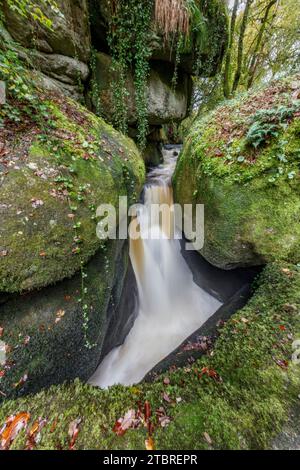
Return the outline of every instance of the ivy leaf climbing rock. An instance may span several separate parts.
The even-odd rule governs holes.
[[[273,82],[266,87],[245,94],[238,98],[220,106],[213,112],[195,122],[187,137],[183,151],[179,158],[173,181],[176,201],[182,205],[188,203],[202,203],[205,207],[205,222],[204,245],[200,251],[209,262],[223,269],[262,264],[276,260],[283,260],[295,263],[300,262],[300,232],[299,215],[300,211],[299,172],[299,137],[300,121],[299,117],[300,101],[294,99],[294,83],[300,83],[300,76],[297,74],[292,77]]]

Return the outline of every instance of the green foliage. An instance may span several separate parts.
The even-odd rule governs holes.
[[[194,72],[195,76],[199,76],[201,65],[201,56],[207,45],[208,41],[208,35],[209,33],[207,25],[207,20],[202,11],[203,7],[202,3],[194,0],[185,0],[187,10],[188,10],[190,21],[190,28],[184,32],[174,32],[172,42],[176,46],[175,59],[175,64],[174,75],[172,81],[173,88],[175,89],[178,77],[178,68],[180,64],[182,54],[186,51],[195,51]]]
[[[299,46],[299,31],[300,9],[299,0],[253,0],[248,3],[250,10],[245,21],[245,29],[243,33],[241,27],[243,20],[246,2],[231,2],[231,25],[233,29],[233,36],[227,51],[227,57],[229,61],[224,68],[224,92],[226,99],[234,95],[236,90],[233,85],[234,77],[238,70],[237,91],[250,89],[253,85],[268,82],[272,79],[287,76],[298,71],[300,63]],[[244,35],[240,52],[238,45],[241,35]],[[238,59],[239,51],[243,61],[238,66]],[[238,6],[236,18],[234,6]]]
[[[151,52],[149,42],[149,28],[151,19],[152,7],[152,3],[148,1],[136,4],[134,1],[135,6],[134,11],[135,26],[134,35],[135,35],[134,42],[135,46],[134,51],[134,63],[135,69],[134,74],[135,98],[137,111],[138,133],[137,138],[141,148],[145,148],[146,144],[146,138],[148,129],[147,112],[147,82],[150,70],[149,64],[148,60]]]
[[[22,411],[30,412],[32,424],[39,417],[47,418],[47,424],[42,430],[38,449],[68,449],[70,441],[68,430],[71,422],[79,416],[82,420],[75,449],[144,449],[145,429],[141,428],[127,431],[122,437],[115,434],[112,429],[116,421],[130,409],[135,409],[147,399],[155,416],[155,411],[162,406],[171,421],[166,427],[159,426],[155,417],[153,438],[157,450],[208,449],[261,449],[270,448],[273,437],[280,431],[287,420],[290,409],[299,402],[299,365],[293,365],[291,359],[292,352],[291,337],[297,339],[300,332],[299,316],[300,300],[300,274],[297,266],[272,264],[266,267],[258,282],[258,287],[249,303],[232,317],[219,331],[218,337],[213,347],[213,353],[205,355],[183,368],[172,369],[152,383],[141,383],[132,387],[116,386],[103,390],[78,382],[57,386],[41,391],[38,395],[25,397],[18,400],[4,402],[0,410],[0,426],[4,423],[7,416]],[[14,441],[12,449],[24,449],[26,441],[25,432]],[[202,373],[204,368],[216,373],[215,377]],[[170,403],[163,398],[167,395],[170,399]],[[208,434],[212,443],[206,439]]]
[[[128,130],[128,117],[127,112],[129,91],[127,87],[127,75],[129,71],[134,71],[135,100],[137,112],[138,142],[141,148],[145,147],[148,126],[147,117],[147,109],[146,90],[149,73],[149,59],[151,55],[151,22],[154,0],[130,0],[124,4],[118,0],[111,2],[112,11],[109,35],[108,39],[112,57],[112,74],[116,77],[111,83],[114,109],[113,122],[116,128],[126,134]],[[174,45],[176,50],[175,55],[175,64],[172,82],[172,88],[176,88],[178,77],[178,68],[180,64],[182,53],[196,51],[195,68],[195,74],[199,74],[201,65],[201,57],[207,46],[209,37],[208,22],[202,11],[206,10],[213,18],[213,6],[207,6],[205,2],[192,0],[186,0],[186,5],[190,18],[190,28],[185,32],[174,31],[168,41],[171,45],[171,54]],[[216,47],[220,48],[216,38]]]
[[[246,138],[247,143],[255,147],[256,148],[268,142],[271,138],[278,137],[280,130],[287,126],[287,121],[293,117],[296,112],[300,110],[300,100],[290,107],[280,106],[276,108],[267,110],[259,110],[251,119],[252,123],[247,133]]]
[[[181,60],[181,55],[184,49],[184,37],[182,33],[181,32],[177,41],[176,52],[175,60],[175,64],[174,71],[172,79],[172,88],[174,92],[175,90],[177,85],[178,79],[178,68],[180,64]]]
[[[128,71],[133,69],[134,73],[135,98],[137,113],[138,141],[142,149],[145,145],[148,125],[147,120],[147,104],[146,89],[149,72],[150,42],[150,25],[153,5],[152,1],[144,0],[129,0],[125,5],[118,1],[114,2],[115,10],[112,15],[109,34],[109,43],[112,55],[112,72],[116,77],[112,84],[114,107],[114,124],[121,132],[126,133],[128,128],[127,115],[127,98],[129,94],[126,84],[126,80]]]

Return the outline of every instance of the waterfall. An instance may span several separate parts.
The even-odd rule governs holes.
[[[169,211],[169,218],[164,218],[155,225],[149,226],[151,204],[166,204],[171,207],[173,200],[171,184],[171,178],[176,162],[173,149],[164,151],[164,163],[152,171],[149,175],[148,182],[145,188],[144,205],[138,216],[141,237],[137,239],[130,239],[130,256],[137,282],[139,298],[139,312],[134,324],[123,345],[112,350],[104,359],[90,381],[94,385],[105,387],[118,383],[129,385],[139,382],[156,364],[176,348],[185,339],[197,329],[220,307],[221,303],[194,283],[192,274],[181,253],[180,241],[174,237],[172,213]],[[143,237],[144,232],[149,227],[152,237]]]

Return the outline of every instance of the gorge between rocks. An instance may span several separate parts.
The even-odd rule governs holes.
[[[126,385],[131,385],[138,382],[157,364],[172,352],[188,337],[204,324],[221,306],[223,302],[220,297],[220,292],[206,290],[200,282],[198,286],[194,281],[192,270],[183,256],[179,235],[176,239],[176,230],[171,212],[168,219],[162,218],[159,225],[150,226],[151,237],[142,236],[151,223],[150,221],[151,204],[165,204],[170,207],[173,203],[173,195],[171,178],[176,164],[177,156],[182,147],[169,145],[164,147],[163,154],[163,163],[149,172],[143,195],[144,201],[143,211],[138,216],[141,229],[141,238],[135,240],[130,238],[130,256],[138,287],[138,314],[133,326],[123,344],[112,349],[106,356],[88,383],[104,388],[119,383]],[[201,264],[195,269],[202,270],[205,275],[205,268]],[[221,271],[216,268],[211,268],[217,272]],[[199,261],[201,255],[196,255]]]

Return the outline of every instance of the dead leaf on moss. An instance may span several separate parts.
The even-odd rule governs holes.
[[[28,335],[26,335],[24,339],[24,345],[25,345],[29,344],[30,340],[30,336]]]
[[[165,392],[164,391],[163,396],[164,401],[168,402],[166,403],[171,403],[172,401],[169,395]]]
[[[145,401],[144,408],[144,413],[145,421],[148,422],[151,417],[151,407],[149,402],[147,401]]]
[[[285,370],[288,368],[288,361],[279,359],[274,359],[275,363],[281,368]]]
[[[289,277],[291,277],[293,274],[291,270],[287,268],[282,268],[281,271]]]
[[[26,450],[33,450],[40,441],[41,439],[41,432],[42,428],[46,425],[47,421],[46,419],[38,418],[33,424],[29,430],[27,434]]]
[[[44,205],[44,202],[42,200],[33,198],[32,200],[31,198],[31,203],[33,208],[35,209],[39,207]]]
[[[8,450],[12,444],[16,437],[17,437],[21,430],[27,427],[27,424],[30,418],[30,413],[22,412],[14,416],[13,415],[7,418],[6,422],[0,430],[0,450]]]
[[[56,324],[63,318],[65,314],[65,310],[64,310],[61,309],[57,311],[56,316],[55,322]]]
[[[159,425],[164,428],[165,427],[171,422],[171,418],[168,416],[167,415],[164,408],[162,407],[161,407],[156,410],[156,415]]]
[[[52,423],[51,425],[50,432],[51,433],[53,433],[55,430],[57,426],[58,420],[59,419],[55,418]]]

